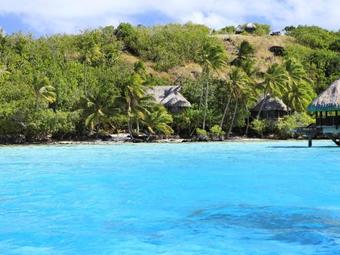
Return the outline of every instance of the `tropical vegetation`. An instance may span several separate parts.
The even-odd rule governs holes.
[[[214,31],[205,26],[188,23],[184,25],[174,24],[150,27],[136,26],[127,23],[123,23],[116,27],[109,26],[92,30],[87,30],[75,35],[60,34],[36,38],[30,34],[16,33],[7,35],[0,33],[0,143],[36,142],[52,140],[102,138],[116,133],[129,133],[131,138],[145,137],[149,140],[154,137],[175,135],[183,137],[208,136],[254,135],[262,136],[269,133],[273,133],[281,137],[289,137],[291,129],[312,120],[306,111],[306,107],[314,97],[340,76],[340,32],[329,31],[315,26],[286,27],[283,37],[287,39],[283,56],[273,57],[263,60],[258,55],[259,48],[250,42],[254,40],[269,40],[270,26],[263,24],[256,24],[257,29],[252,33],[247,32],[237,37],[241,42],[232,41],[236,28],[228,25],[222,30]],[[181,93],[191,102],[192,107],[173,113],[155,101],[148,92],[153,86],[179,84],[182,88]],[[251,116],[250,111],[259,98],[268,95],[281,98],[290,110],[290,115],[272,123]],[[228,49],[227,40],[236,47],[232,50]]]

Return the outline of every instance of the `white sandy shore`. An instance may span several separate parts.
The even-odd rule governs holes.
[[[130,141],[105,141],[101,140],[81,141],[76,141],[69,140],[65,141],[55,141],[47,143],[45,144],[54,144],[58,145],[77,144],[81,145],[82,144],[86,145],[97,144],[120,144],[133,143]],[[198,143],[209,143],[234,142],[258,142],[279,141],[288,141],[286,140],[270,139],[252,138],[236,137],[232,137],[232,138],[224,140],[225,141],[217,141],[197,142]],[[159,139],[161,140],[157,140],[149,142],[140,142],[143,143],[158,143],[156,144],[163,143],[196,143],[196,141],[189,141],[185,139]],[[291,139],[291,141],[300,141],[302,140]]]

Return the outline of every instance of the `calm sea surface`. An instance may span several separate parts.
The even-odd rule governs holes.
[[[173,144],[39,146],[0,147],[0,254],[4,255],[87,254],[147,255],[158,254],[181,255],[195,254],[218,255],[241,254],[250,255],[285,254],[340,254],[340,149],[329,142],[316,141],[313,148],[306,148],[307,142],[276,142]]]

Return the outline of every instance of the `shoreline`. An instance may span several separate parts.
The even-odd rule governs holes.
[[[215,141],[211,140],[207,141],[196,141],[184,139],[161,139],[148,142],[119,141],[109,140],[111,141],[99,140],[101,139],[95,140],[82,141],[70,140],[55,141],[41,142],[37,142],[17,144],[17,143],[0,144],[0,147],[13,146],[29,146],[36,145],[36,146],[43,145],[41,146],[48,145],[52,145],[50,146],[57,145],[55,146],[62,145],[112,145],[135,144],[187,144],[196,143],[200,144],[211,143],[219,143],[254,142],[281,142],[288,141],[286,142],[293,141],[303,141],[307,142],[307,139],[284,139],[262,138],[258,138],[236,137],[231,138],[220,141]],[[317,139],[320,140],[328,140],[326,139]]]

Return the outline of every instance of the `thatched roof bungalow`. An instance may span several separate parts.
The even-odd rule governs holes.
[[[251,33],[255,31],[257,27],[256,26],[254,23],[248,23],[247,25],[246,23],[245,30],[250,33]]]
[[[181,86],[156,86],[151,89],[149,89],[148,93],[154,97],[157,102],[163,105],[171,112],[176,113],[182,111],[183,109],[191,107],[191,103],[180,93]]]
[[[335,112],[340,111],[340,79],[338,79],[328,88],[323,92],[309,105],[308,110],[311,112],[331,112],[331,111]]]
[[[340,109],[340,78],[333,83],[312,102],[308,107],[308,111],[309,111],[315,114],[316,124],[310,127],[300,129],[303,133],[309,136],[309,146],[312,146],[312,138],[317,135],[321,134],[328,137],[334,141],[340,147],[340,117],[339,113]]]
[[[262,119],[266,119],[275,120],[288,114],[289,110],[289,108],[284,103],[281,99],[267,95],[267,96],[260,99],[255,106],[251,111],[252,117],[256,118],[259,112],[261,111],[260,116],[258,116]]]
[[[244,31],[244,29],[242,25],[238,25],[236,28],[235,33],[238,34],[242,34]]]
[[[340,126],[340,118],[339,114],[340,108],[340,78],[338,80],[331,84],[329,88],[328,88],[317,97],[308,107],[308,111],[315,113],[316,119],[316,125],[321,128],[323,128],[325,134],[326,126],[328,130],[332,129],[332,133],[336,132],[340,134],[340,129],[337,128]],[[335,131],[333,129],[334,127]]]

